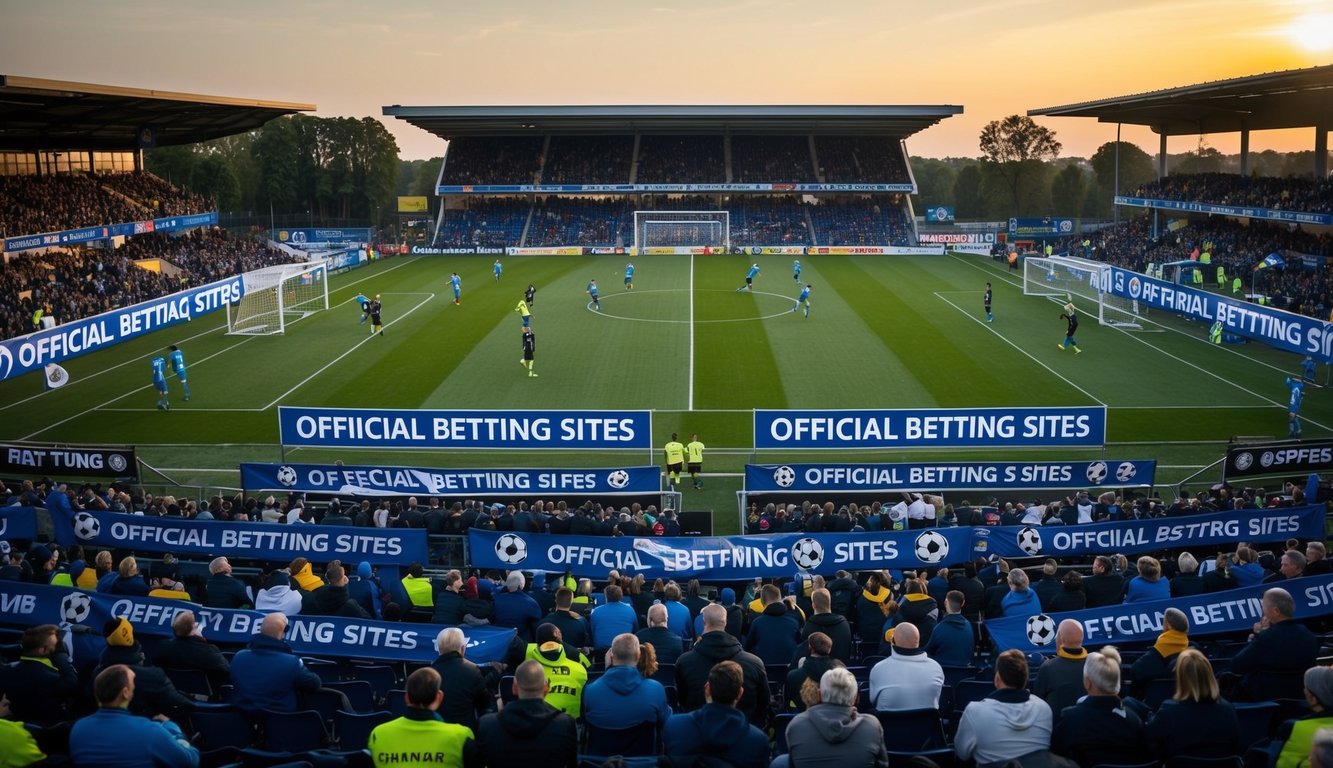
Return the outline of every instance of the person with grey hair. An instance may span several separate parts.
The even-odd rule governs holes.
[[[232,568],[226,556],[215,558],[209,565],[210,577],[206,583],[202,604],[206,607],[217,608],[237,609],[250,606],[253,600],[245,584],[232,576]]]
[[[673,665],[684,650],[682,637],[668,628],[668,608],[662,604],[655,604],[649,607],[647,614],[648,627],[638,631],[636,635],[641,643],[653,645],[659,665]]]
[[[1327,557],[1327,551],[1325,543],[1316,539],[1308,542],[1305,549],[1306,565],[1304,573],[1308,576],[1321,575],[1331,572],[1330,563]]]
[[[1207,584],[1203,577],[1198,573],[1199,564],[1197,558],[1186,550],[1177,557],[1177,574],[1170,579],[1169,585],[1171,597],[1183,597],[1207,593]]]
[[[1315,665],[1320,646],[1319,639],[1305,625],[1294,619],[1295,604],[1289,592],[1281,588],[1270,588],[1262,595],[1262,619],[1255,624],[1248,643],[1233,659],[1228,674],[1228,682],[1233,683],[1229,697],[1233,701],[1265,701],[1283,698],[1300,698],[1302,676],[1307,669]]]
[[[796,715],[787,728],[788,754],[773,761],[772,768],[786,768],[790,764],[808,768],[888,768],[888,755],[884,745],[883,730],[877,717],[857,712],[858,683],[851,672],[844,668],[831,668],[821,676],[819,686],[819,703]]]
[[[1311,751],[1316,742],[1316,733],[1333,726],[1333,667],[1315,666],[1307,670],[1303,676],[1304,698],[1311,710],[1308,714],[1282,724],[1270,748],[1276,755],[1275,761],[1269,764],[1279,768],[1297,768]]]
[[[1146,737],[1144,724],[1137,714],[1124,706],[1119,696],[1121,681],[1121,664],[1119,652],[1114,646],[1105,646],[1098,652],[1089,653],[1084,667],[1083,686],[1088,694],[1075,705],[1066,709],[1052,733],[1051,751],[1074,760],[1086,768],[1106,764],[1139,764],[1151,758],[1151,752]]]
[[[444,694],[443,701],[437,711],[444,721],[466,726],[475,732],[481,715],[494,709],[496,704],[494,694],[499,679],[496,670],[491,666],[480,667],[465,658],[467,639],[462,630],[456,627],[444,628],[437,636],[435,643],[439,656],[430,664],[441,677],[440,689]]]
[[[1174,667],[1179,654],[1189,646],[1188,632],[1190,627],[1188,618],[1184,612],[1177,608],[1171,607],[1164,611],[1162,620],[1163,630],[1153,645],[1131,665],[1126,676],[1130,682],[1132,694],[1135,698],[1143,699],[1149,682],[1160,679],[1172,679],[1174,675]]]
[[[1264,585],[1302,577],[1307,567],[1307,558],[1299,549],[1289,549],[1280,557],[1279,571],[1268,576],[1263,580]]]
[[[1019,568],[1012,568],[1009,573],[1007,579],[1009,593],[1003,597],[1001,604],[1003,616],[1023,616],[1040,614],[1042,610],[1038,596],[1030,587],[1030,580],[1026,573]]]
[[[491,622],[494,626],[514,628],[524,643],[531,643],[534,638],[534,631],[542,616],[541,608],[535,599],[524,591],[526,580],[521,571],[513,571],[506,577],[504,590],[494,595],[494,610]]]
[[[582,713],[586,724],[599,729],[622,729],[651,724],[660,732],[671,713],[662,684],[652,679],[644,679],[637,667],[641,650],[640,640],[631,633],[622,633],[614,638],[607,659],[608,669],[602,676],[584,688]]]

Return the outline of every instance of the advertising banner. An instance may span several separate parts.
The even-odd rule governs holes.
[[[407,410],[279,407],[280,441],[285,446],[449,448],[574,449],[651,449],[651,411],[493,411],[471,410]]]
[[[1287,538],[1322,539],[1324,530],[1324,506],[1237,510],[1206,514],[1075,525],[979,527],[975,529],[978,536],[977,550],[1003,557],[1066,557],[1103,554],[1113,552],[1129,555],[1146,553],[1167,548],[1217,545],[1233,548],[1237,541],[1261,542],[1272,541],[1284,542]]]
[[[611,194],[776,192],[819,193],[852,193],[895,192],[916,193],[916,187],[910,183],[815,183],[762,182],[756,183],[648,184],[512,184],[438,185],[436,191],[438,195],[455,194]]]
[[[99,447],[28,443],[16,444],[0,443],[0,473],[25,475],[53,475],[65,477],[100,477],[136,479],[138,467],[134,448],[129,446]]]
[[[1011,237],[1054,237],[1067,236],[1077,232],[1076,220],[1067,218],[1039,217],[1011,217],[1008,221],[1008,232]]]
[[[82,511],[75,513],[51,512],[57,541],[63,546],[78,544],[146,552],[171,552],[178,555],[215,556],[227,555],[235,558],[287,562],[299,556],[317,563],[326,563],[335,559],[352,562],[367,561],[373,564],[407,565],[428,560],[427,535],[424,529],[387,528],[355,528],[306,524],[233,523],[152,517],[95,511]]]
[[[106,347],[222,309],[226,304],[238,302],[244,294],[243,278],[235,276],[230,278],[156,299],[0,342],[0,380],[4,380]]]
[[[1086,407],[856,410],[755,410],[754,415],[755,449],[872,449],[923,447],[1099,447],[1105,443],[1105,406]]]
[[[117,237],[124,237],[160,231],[170,231],[216,225],[219,219],[216,211],[144,221],[128,222],[7,238],[3,239],[3,251],[12,252],[97,241]]]
[[[1238,206],[1222,205],[1187,201],[1154,199],[1123,196],[1116,196],[1114,200],[1115,204],[1135,207],[1150,208],[1223,215],[1302,224],[1316,224],[1326,226],[1333,226],[1333,214]]]
[[[927,208],[924,212],[924,217],[925,221],[939,223],[953,222],[955,219],[955,208],[952,206],[935,206]]]
[[[512,493],[581,493],[604,495],[658,493],[661,489],[660,470],[657,466],[598,469],[449,469],[383,466],[354,466],[241,463],[241,486],[247,490],[280,489],[287,491],[382,496],[439,496],[466,495],[485,496]]]
[[[954,462],[933,464],[925,463],[837,464],[746,465],[745,490],[749,493],[839,491],[935,491],[1041,489],[1075,489],[1150,486],[1154,484],[1155,461],[1120,461],[1109,459],[1077,462]]]
[[[919,234],[919,242],[926,243],[955,245],[966,244],[978,244],[993,245],[996,241],[996,235],[992,232],[979,233],[973,232],[969,233],[959,232],[924,232]]]
[[[397,200],[398,204],[397,212],[404,213],[420,213],[429,211],[428,199],[427,196],[398,196]]]
[[[414,255],[472,255],[476,254],[491,255],[503,255],[507,252],[505,247],[482,246],[448,246],[442,247],[413,245],[408,252]]]
[[[722,537],[594,537],[469,530],[469,541],[473,567],[483,568],[537,570],[560,573],[567,571],[578,577],[604,577],[610,569],[628,570],[648,578],[709,578],[731,580],[773,576],[801,571],[832,576],[837,570],[890,569],[943,566],[971,559],[973,534],[971,528],[942,528],[910,531],[833,534],[808,534],[802,533]]]
[[[1047,615],[1041,614],[1010,616],[986,620],[986,627],[999,650],[1017,649],[1026,653],[1034,652],[1052,654],[1056,652],[1055,637],[1059,621],[1070,618],[1079,621],[1084,629],[1084,646],[1095,648],[1104,645],[1154,641],[1162,633],[1162,616],[1167,608],[1176,607],[1188,616],[1190,637],[1227,633],[1248,632],[1263,617],[1261,597],[1270,587],[1279,586],[1289,592],[1295,601],[1295,619],[1308,619],[1333,614],[1333,574],[1282,581],[1278,584],[1259,585],[1194,596],[1127,604]]]
[[[111,618],[123,617],[130,621],[137,636],[172,637],[171,621],[182,611],[193,611],[204,637],[211,643],[246,644],[258,633],[266,614],[258,611],[208,608],[188,601],[115,595],[13,581],[0,581],[0,613],[13,623],[31,626],[49,624],[82,626],[100,635],[102,627]],[[443,625],[298,615],[290,617],[285,638],[297,656],[366,658],[429,663],[438,657],[434,642]],[[466,657],[477,663],[502,661],[515,630],[490,627],[462,627],[468,640]]]
[[[10,541],[21,540],[32,541],[36,539],[37,531],[36,509],[32,507],[2,507],[0,511],[0,540]]]
[[[1306,475],[1333,471],[1333,440],[1304,440],[1297,443],[1290,442],[1284,443],[1252,444],[1229,447],[1224,468],[1224,478],[1229,479],[1276,475]]]
[[[298,246],[309,243],[344,243],[349,242],[362,243],[371,241],[371,228],[295,228],[293,229],[278,229],[276,238],[278,242]]]

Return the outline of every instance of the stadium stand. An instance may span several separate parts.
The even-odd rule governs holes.
[[[1290,177],[1266,177],[1221,173],[1201,173],[1197,174],[1176,174],[1139,186],[1131,196],[1138,197],[1319,213],[1333,213],[1333,180]]]
[[[551,136],[547,157],[542,172],[542,182],[549,184],[621,184],[628,183],[635,137],[626,135],[612,136]]]
[[[442,180],[446,184],[531,184],[541,167],[542,138],[496,137],[460,137],[451,141],[447,151]]]
[[[635,183],[642,184],[681,183],[701,183],[714,182],[725,179],[725,156],[722,136],[676,136],[645,134],[640,140]]]
[[[731,142],[731,160],[734,180],[738,182],[810,182],[815,180],[808,135],[790,136],[733,136]]]
[[[883,137],[841,136],[818,136],[815,141],[821,181],[829,183],[844,182],[910,183],[911,178],[906,165],[905,154],[897,143]]]

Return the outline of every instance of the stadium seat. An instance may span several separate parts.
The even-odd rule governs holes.
[[[954,722],[958,719],[969,703],[982,699],[995,691],[993,681],[971,680],[962,680],[954,688],[953,702],[954,714]]]
[[[1278,714],[1280,707],[1275,701],[1251,703],[1237,703],[1233,705],[1238,720],[1239,740],[1242,748],[1247,748],[1269,738],[1274,725],[1273,718]]]
[[[254,730],[249,720],[242,711],[228,705],[207,705],[197,704],[189,716],[190,728],[197,734],[196,745],[202,750],[212,751],[227,747],[231,747],[239,750],[250,747],[254,743],[255,737]]]
[[[164,672],[178,691],[192,698],[202,701],[212,701],[215,695],[207,675],[202,670],[194,669],[177,669],[165,668]]]
[[[513,689],[515,678],[513,675],[507,675],[500,678],[499,691],[501,699],[504,704],[512,703],[517,697]]]
[[[385,708],[396,717],[405,716],[407,713],[408,707],[405,700],[406,691],[402,689],[391,689],[387,694],[385,701]]]
[[[313,709],[294,712],[280,712],[272,710],[264,710],[261,718],[263,734],[261,745],[265,750],[277,751],[298,752],[323,748],[329,744],[329,737],[321,714]]]
[[[1169,758],[1165,763],[1165,768],[1244,768],[1244,761],[1239,756],[1210,758],[1181,755]]]
[[[342,679],[340,666],[335,662],[323,659],[309,658],[301,658],[307,669],[319,676],[322,682],[326,683],[331,682],[336,682]]]
[[[939,768],[954,768],[959,763],[953,748],[949,747],[935,749],[915,751],[888,751],[889,764],[890,768],[922,768],[921,758],[928,760]]]
[[[385,665],[353,665],[349,670],[351,679],[364,681],[370,683],[377,697],[383,699],[390,690],[398,686],[399,681],[392,667]]]
[[[778,713],[774,719],[774,727],[776,751],[777,755],[786,754],[788,749],[786,737],[786,731],[788,726],[798,713]]]
[[[362,680],[352,680],[333,683],[325,683],[324,688],[339,691],[345,695],[350,706],[350,711],[361,713],[373,712],[377,710],[381,702],[377,701],[375,693],[370,683]]]
[[[891,751],[908,752],[940,748],[946,745],[939,709],[921,709],[876,713],[883,729],[885,748]]]
[[[647,756],[657,754],[660,750],[658,746],[657,731],[655,724],[645,723],[626,728],[614,729],[601,728],[584,722],[584,746],[582,753],[589,755],[606,756]]]
[[[362,714],[343,711],[335,712],[334,721],[335,735],[341,750],[346,751],[364,749],[368,742],[369,735],[376,726],[394,719],[395,715],[387,711],[375,712]]]
[[[303,709],[316,711],[320,714],[327,728],[333,723],[335,713],[341,710],[347,711],[353,709],[347,696],[338,690],[327,688],[321,688],[315,691],[303,692],[299,694],[300,702],[299,706]]]

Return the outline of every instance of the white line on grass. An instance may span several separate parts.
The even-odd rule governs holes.
[[[693,411],[694,401],[694,383],[695,349],[694,306],[694,255],[691,251],[689,277],[689,355],[688,388],[687,408]]]
[[[949,304],[968,318],[999,338],[1019,352],[1050,372],[1058,378],[1085,395],[1099,405],[1107,406],[1107,404],[1026,351],[1010,340],[997,332],[994,327],[980,320],[967,311],[955,304],[939,292],[933,294],[939,299]]]

